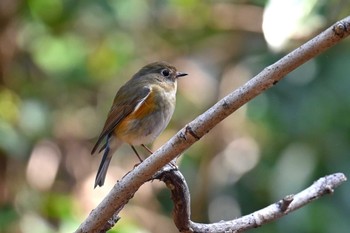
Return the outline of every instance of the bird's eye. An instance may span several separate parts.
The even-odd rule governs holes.
[[[161,73],[164,77],[168,77],[170,75],[170,71],[167,69],[163,69],[161,72]]]

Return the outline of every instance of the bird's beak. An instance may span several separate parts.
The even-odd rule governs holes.
[[[176,78],[181,77],[188,75],[187,73],[180,72],[176,72]]]

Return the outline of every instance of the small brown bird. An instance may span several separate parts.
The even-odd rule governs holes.
[[[118,90],[102,131],[95,145],[92,150],[92,155],[96,151],[104,139],[106,139],[99,152],[104,151],[103,157],[96,176],[94,187],[103,185],[108,167],[111,160],[112,156],[122,143],[128,143],[132,148],[140,160],[142,161],[133,145],[141,145],[147,149],[151,154],[152,152],[144,145],[154,141],[165,128],[168,124],[175,108],[177,84],[177,78],[188,75],[186,73],[178,72],[175,67],[165,62],[154,62],[143,67],[127,82]]]

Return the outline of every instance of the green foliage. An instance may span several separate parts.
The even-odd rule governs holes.
[[[12,206],[6,205],[0,207],[0,232],[9,232],[11,228],[12,229],[14,224],[18,219],[19,217],[15,210]]]

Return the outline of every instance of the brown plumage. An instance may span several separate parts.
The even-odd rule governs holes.
[[[132,146],[135,153],[134,145],[142,145],[150,143],[162,132],[169,122],[175,107],[177,83],[177,78],[188,74],[177,72],[175,67],[165,62],[154,62],[142,68],[127,82],[118,90],[101,133],[91,153],[94,154],[104,140],[104,143],[99,151],[100,152],[104,150],[104,154],[95,181],[95,187],[103,185],[108,167],[113,154],[123,142],[127,143]]]

